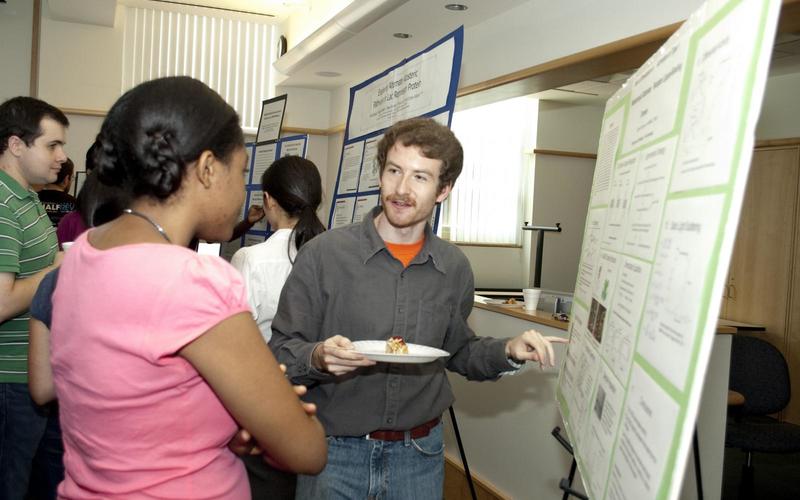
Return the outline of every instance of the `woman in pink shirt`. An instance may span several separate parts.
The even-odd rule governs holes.
[[[82,234],[65,256],[53,297],[51,363],[64,437],[66,477],[58,489],[62,498],[249,498],[248,480],[241,462],[226,446],[240,427],[246,429],[270,456],[294,471],[314,474],[324,468],[326,453],[325,435],[317,419],[306,412],[262,339],[249,311],[242,278],[228,263],[218,257],[198,255],[185,247],[194,236],[213,241],[227,241],[239,216],[244,198],[244,176],[247,166],[242,133],[235,111],[202,82],[186,77],[170,77],[141,84],[123,95],[110,111],[102,126],[95,161],[98,179],[133,194],[133,201],[120,218]]]

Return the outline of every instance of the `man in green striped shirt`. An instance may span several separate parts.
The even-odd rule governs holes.
[[[27,489],[32,463],[48,423],[48,414],[32,402],[27,387],[28,309],[35,291],[44,275],[58,265],[61,259],[54,228],[31,185],[53,183],[66,157],[63,147],[68,119],[60,110],[40,100],[28,97],[15,97],[0,105],[0,499],[23,499]]]

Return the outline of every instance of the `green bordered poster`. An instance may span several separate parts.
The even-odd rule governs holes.
[[[780,0],[708,1],[652,56],[606,104],[570,324],[570,341],[559,378],[557,397],[587,493],[591,499],[675,499],[679,495],[714,336],[721,297],[740,212],[779,9]]]

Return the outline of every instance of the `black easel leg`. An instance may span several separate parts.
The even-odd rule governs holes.
[[[460,455],[467,479],[471,495],[472,500],[477,500],[477,497],[473,481],[466,457],[465,452],[458,427],[456,418],[453,407],[449,406],[449,412],[458,446]]]
[[[569,475],[567,481],[567,486],[571,489],[572,484],[573,482],[577,467],[577,461],[573,458],[570,468]],[[571,491],[565,488],[562,500],[567,500],[570,495]]]
[[[698,500],[704,500],[702,481],[699,450],[699,444],[698,437],[697,428],[695,427],[693,438],[693,448],[694,462],[696,481],[697,492],[697,496]]]

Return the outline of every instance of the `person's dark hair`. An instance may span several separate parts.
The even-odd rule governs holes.
[[[142,83],[125,93],[112,107],[102,125],[93,159],[100,181],[111,186],[121,186],[136,198],[146,196],[162,200],[168,198],[180,188],[188,164],[198,159],[202,152],[208,150],[224,162],[236,149],[243,146],[244,140],[237,113],[215,92],[199,80],[188,77],[167,77]]]
[[[98,178],[97,173],[89,173],[77,197],[76,208],[85,226],[90,227],[98,226],[115,219],[119,217],[132,200],[130,194],[117,187],[105,185]]]
[[[4,153],[8,146],[8,141],[11,136],[17,136],[29,147],[43,132],[40,127],[42,119],[51,118],[65,127],[69,126],[69,121],[61,110],[43,101],[31,97],[22,96],[9,99],[0,104],[0,155]]]
[[[294,238],[295,246],[298,250],[307,242],[326,229],[315,213],[322,200],[321,179],[317,168],[313,162],[298,156],[288,156],[275,160],[263,174],[261,180],[262,190],[275,200],[288,215],[298,219],[292,233]]]
[[[382,174],[386,165],[387,152],[398,142],[406,147],[413,146],[419,147],[423,156],[431,159],[442,160],[442,165],[438,182],[438,189],[439,193],[447,185],[453,185],[461,172],[463,163],[463,150],[461,144],[449,128],[429,118],[414,118],[400,121],[391,126],[385,133],[378,145],[376,158]]]
[[[58,185],[62,184],[65,179],[73,174],[74,170],[74,165],[71,159],[67,158],[65,162],[61,164],[61,168],[54,183],[54,184]]]
[[[87,150],[85,158],[85,170],[87,175],[93,171],[95,167],[95,156],[97,149],[101,147],[100,142],[96,140]]]

